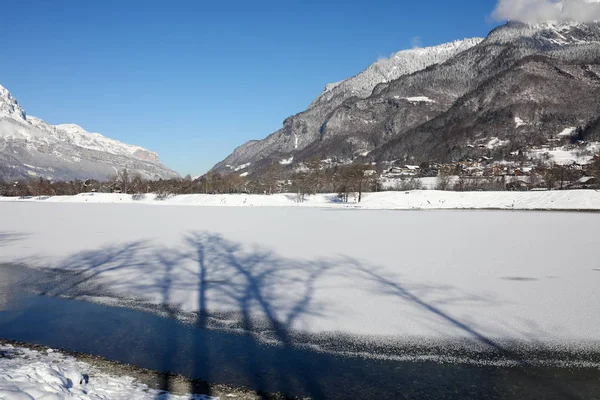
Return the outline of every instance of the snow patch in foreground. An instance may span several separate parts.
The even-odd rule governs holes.
[[[151,389],[128,376],[118,377],[105,374],[88,364],[49,349],[45,353],[40,351],[0,344],[0,399],[7,400],[20,400],[43,399],[61,400],[66,399],[97,400],[103,399],[120,400],[153,400],[157,399],[168,400],[219,400],[202,395],[196,395],[178,396]]]

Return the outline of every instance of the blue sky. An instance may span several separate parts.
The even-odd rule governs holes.
[[[416,36],[424,47],[467,37],[484,36],[496,25],[489,18],[496,0],[350,1],[288,1],[200,0],[196,1],[110,0],[94,1],[68,0],[8,1],[2,5],[0,60],[0,84],[8,88],[28,112],[51,123],[76,123],[91,131],[129,143],[140,145],[158,152],[163,162],[183,175],[203,173],[245,141],[264,137],[280,128],[285,118],[303,110],[322,90],[325,84],[354,75],[382,56],[411,47]]]

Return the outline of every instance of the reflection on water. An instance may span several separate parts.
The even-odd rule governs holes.
[[[22,299],[25,295],[27,291],[31,289],[31,282],[32,282],[47,274],[30,269],[21,267],[14,265],[0,264],[0,311],[5,311],[19,303],[19,299]]]

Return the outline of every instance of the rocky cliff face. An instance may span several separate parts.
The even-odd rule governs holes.
[[[353,101],[369,97],[376,86],[424,69],[437,63],[441,63],[481,42],[482,39],[474,38],[454,42],[433,47],[401,51],[386,59],[379,60],[360,73],[343,81],[326,85],[325,91],[314,100],[307,110],[285,120],[283,128],[263,140],[251,141],[239,147],[227,158],[213,169],[226,171],[228,166],[237,166],[271,158],[277,154],[286,155],[300,151],[312,145],[321,139],[323,126],[333,111],[347,101]]]
[[[570,127],[590,127],[600,116],[600,23],[549,23],[533,25],[509,23],[492,31],[485,40],[471,40],[454,47],[457,52],[449,52],[447,59],[437,59],[428,66],[419,64],[422,68],[379,81],[358,79],[375,83],[369,93],[366,84],[352,96],[351,79],[331,86],[313,102],[307,111],[286,120],[283,129],[261,141],[254,141],[240,147],[222,163],[214,168],[223,171],[226,164],[234,166],[250,163],[254,168],[283,159],[299,162],[313,157],[371,161],[447,161],[467,156],[475,144],[512,151],[528,144],[538,144]],[[375,63],[365,72],[381,70]]]
[[[5,88],[0,85],[0,179],[17,179],[31,177],[40,177],[65,180],[76,179],[106,179],[117,171],[127,167],[134,174],[138,173],[148,179],[171,178],[179,176],[174,172],[163,165],[156,153],[138,146],[128,145],[95,133],[90,133],[75,124],[51,125],[36,117],[28,116],[19,104]]]

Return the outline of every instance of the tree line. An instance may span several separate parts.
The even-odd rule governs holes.
[[[320,160],[313,159],[297,169],[286,168],[277,162],[247,176],[242,176],[238,171],[225,174],[212,172],[193,180],[189,175],[183,178],[150,180],[124,169],[105,181],[91,180],[52,181],[41,177],[12,181],[0,180],[0,196],[50,196],[73,195],[92,192],[105,193],[124,193],[134,195],[138,200],[150,193],[155,193],[158,199],[163,199],[173,195],[196,194],[256,194],[295,193],[300,203],[309,195],[320,193],[337,193],[341,202],[348,202],[352,198],[360,203],[363,193],[381,190],[379,179],[382,171],[371,165],[354,164],[332,166],[325,169]],[[568,183],[576,180],[583,175],[594,176],[600,183],[600,157],[597,155],[585,171],[577,171],[561,165],[553,165],[547,168],[533,171],[528,177],[531,187],[541,187],[549,189],[566,189]],[[436,190],[468,191],[479,190],[511,190],[510,183],[503,177],[492,176],[479,178],[463,176],[459,173],[440,171],[437,180]],[[418,177],[408,177],[401,180],[393,190],[415,190],[423,188]]]
[[[241,176],[239,171],[225,174],[212,172],[195,179],[188,175],[184,178],[149,180],[138,174],[133,174],[127,169],[123,169],[107,180],[79,180],[63,181],[51,180],[41,177],[9,181],[0,179],[0,196],[34,197],[71,195],[94,192],[101,193],[124,193],[134,195],[137,200],[150,193],[156,194],[158,199],[163,199],[173,195],[196,194],[270,194],[286,192],[297,193],[299,201],[303,201],[306,195],[326,192],[330,193],[334,192],[339,193],[341,201],[348,201],[354,192],[359,202],[363,198],[361,193],[376,190],[376,180],[367,165],[349,165],[323,169],[320,162],[311,161],[300,172],[284,168],[277,162],[249,176]]]

